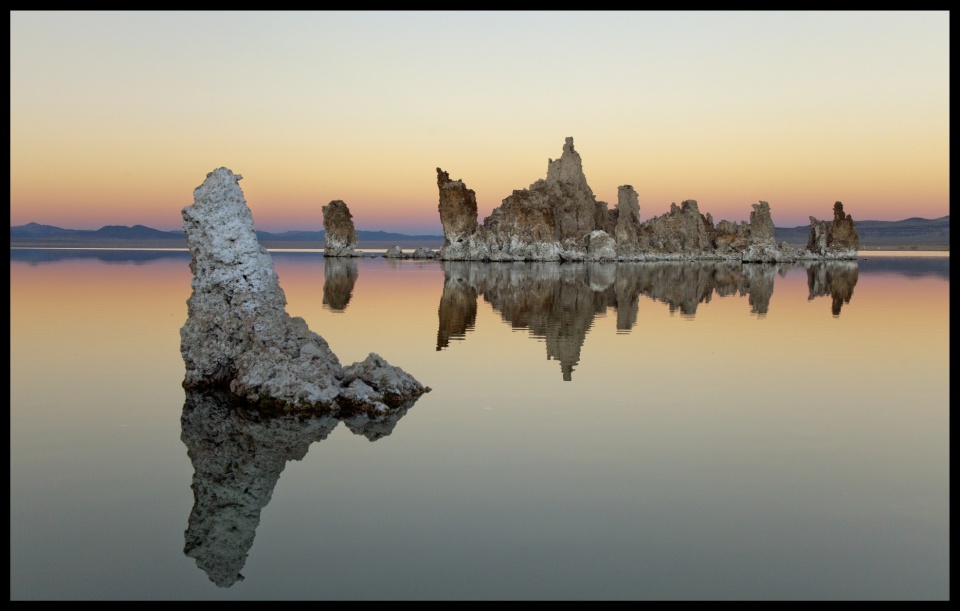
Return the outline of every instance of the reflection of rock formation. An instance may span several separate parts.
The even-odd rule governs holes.
[[[468,331],[474,328],[477,312],[477,285],[465,276],[470,272],[466,264],[444,263],[445,276],[444,287],[438,310],[439,324],[437,346],[438,351],[448,346],[451,339],[463,339]]]
[[[614,298],[613,279],[613,264],[513,264],[490,266],[465,262],[444,262],[445,283],[440,306],[440,326],[437,350],[447,347],[450,339],[462,339],[474,325],[477,311],[477,297],[481,295],[514,329],[528,329],[533,336],[545,340],[548,359],[559,359],[564,380],[569,380],[580,355],[580,349],[596,313],[604,311]]]
[[[355,285],[358,275],[357,265],[355,259],[335,258],[329,258],[324,261],[323,305],[334,311],[339,312],[344,310],[352,297],[352,291]]]
[[[242,399],[261,403],[261,407],[290,411],[354,411],[379,413],[411,405],[427,389],[409,375],[372,352],[364,361],[343,368],[324,339],[309,329],[302,318],[289,316],[285,310],[286,300],[269,254],[258,242],[250,212],[238,183],[241,177],[222,167],[208,174],[205,182],[194,191],[194,204],[183,209],[184,227],[191,253],[192,293],[188,301],[188,317],[181,330],[181,351],[186,367],[184,386],[189,389],[212,388],[227,390]]]
[[[684,200],[680,206],[672,204],[668,213],[640,222],[638,195],[631,185],[620,186],[616,208],[608,209],[606,203],[596,199],[585,178],[580,155],[574,150],[573,138],[567,137],[560,159],[548,161],[547,176],[533,183],[528,189],[515,190],[481,223],[477,222],[476,194],[461,180],[451,180],[448,173],[437,167],[439,212],[445,239],[439,258],[446,260],[494,261],[588,261],[725,260],[751,262],[778,262],[824,258],[857,258],[856,249],[834,247],[828,250],[818,248],[811,235],[811,245],[807,250],[799,251],[774,241],[774,226],[768,202],[754,203],[749,222],[737,223],[722,220],[716,227],[710,214],[700,214],[696,200]],[[836,243],[848,246],[856,243],[856,232],[849,216],[840,216],[827,232]],[[820,225],[812,218],[811,232]]]
[[[358,244],[359,240],[354,227],[351,214],[346,204],[340,200],[334,200],[322,208],[325,237],[324,238],[324,257],[364,257],[363,252],[355,251],[354,247]]]
[[[228,587],[244,577],[240,573],[252,546],[262,510],[270,501],[280,475],[288,461],[303,459],[312,443],[325,440],[341,420],[333,415],[306,418],[294,415],[263,417],[256,405],[245,405],[225,393],[203,393],[188,391],[181,418],[181,439],[186,446],[194,469],[193,483],[194,503],[185,533],[184,553],[196,560],[197,565],[220,587]],[[407,409],[402,409],[373,417],[360,414],[343,421],[350,430],[373,441],[390,434]]]
[[[735,295],[747,296],[753,313],[762,315],[767,312],[773,290],[774,274],[781,266],[762,264],[741,264],[729,262],[686,262],[660,262],[617,266],[617,283],[632,287],[637,293],[666,304],[672,312],[678,312],[683,316],[694,316],[700,303],[709,303],[715,294],[721,297]],[[630,296],[627,291],[618,292],[618,300]],[[619,325],[617,329],[630,329]]]
[[[721,296],[738,295],[747,297],[753,314],[763,317],[768,311],[777,273],[784,275],[794,264],[745,264],[733,262],[564,263],[518,263],[491,265],[475,262],[443,261],[445,280],[440,304],[437,350],[448,347],[451,339],[463,339],[476,323],[478,297],[482,296],[514,329],[528,329],[533,336],[545,340],[548,358],[559,360],[564,381],[570,379],[580,357],[580,351],[595,316],[610,307],[616,308],[618,331],[628,331],[636,325],[640,294],[666,304],[672,312],[679,311],[682,316],[694,316],[699,304],[709,302],[714,294]],[[829,286],[832,294],[849,296],[856,281],[856,262],[847,262],[841,271],[837,263],[808,263],[811,269],[825,269],[821,286]]]
[[[852,297],[854,287],[858,281],[859,271],[858,266],[855,262],[841,261],[829,261],[810,265],[807,269],[809,294],[808,300],[812,300],[816,297],[829,295],[832,300],[832,315],[839,316],[843,303],[849,303]]]

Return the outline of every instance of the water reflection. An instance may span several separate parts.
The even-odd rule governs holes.
[[[214,584],[227,588],[245,577],[240,573],[252,546],[262,510],[270,501],[274,489],[287,462],[304,458],[311,444],[325,440],[342,419],[349,431],[375,441],[391,434],[398,421],[408,410],[402,408],[376,419],[361,415],[343,418],[334,415],[304,418],[293,415],[266,417],[225,395],[187,392],[181,419],[181,437],[194,467],[193,483],[194,503],[185,533],[184,554],[193,558]]]
[[[858,279],[859,270],[856,262],[836,262],[830,265],[823,264],[810,266],[807,270],[809,294],[808,300],[812,300],[817,297],[829,295],[832,300],[832,315],[839,316],[843,303],[849,303],[852,297],[854,287]]]
[[[545,341],[548,358],[560,361],[563,380],[569,381],[580,358],[581,347],[595,317],[612,307],[617,311],[616,329],[626,333],[636,325],[640,294],[667,305],[671,312],[679,311],[681,316],[694,317],[699,305],[710,301],[713,296],[746,295],[752,314],[762,318],[768,312],[776,275],[784,276],[792,268],[807,268],[810,299],[825,295],[831,296],[833,314],[838,316],[843,303],[849,303],[858,277],[857,262],[812,262],[776,265],[717,262],[595,263],[504,263],[490,264],[460,261],[443,261],[444,285],[439,307],[438,351],[448,347],[451,340],[462,340],[475,325],[478,297],[482,296],[512,329],[528,329],[534,337]]]
[[[349,303],[358,276],[358,272],[356,260],[352,258],[330,257],[324,259],[323,306],[335,312],[342,312]]]
[[[187,249],[177,250],[138,250],[116,249],[65,249],[43,248],[10,248],[10,261],[28,262],[33,265],[78,260],[95,260],[110,264],[141,264],[164,260],[181,260],[189,262],[191,253]]]

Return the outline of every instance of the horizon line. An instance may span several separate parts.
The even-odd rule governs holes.
[[[172,229],[160,229],[139,223],[133,225],[107,224],[95,229],[78,229],[30,221],[21,225],[10,225],[11,229],[34,225],[72,231],[84,231],[95,232],[105,228],[112,227],[133,228],[139,226],[156,231],[172,233],[182,231],[182,228]],[[359,231],[389,233],[416,237],[420,236],[427,237],[445,237],[443,232],[437,234],[433,233],[407,233],[402,231],[379,229],[367,229],[355,228],[355,231]],[[939,217],[926,217],[912,216],[897,220],[862,219],[853,223],[873,222],[894,223],[916,219],[934,221],[949,218],[949,214]],[[274,234],[295,232],[314,233],[324,232],[324,229],[311,230],[307,229],[295,229],[271,230],[255,229],[255,231]],[[788,226],[783,225],[774,227],[791,229],[809,226],[801,224]]]

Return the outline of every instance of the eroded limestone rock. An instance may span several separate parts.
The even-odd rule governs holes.
[[[634,250],[639,246],[642,227],[638,198],[638,194],[631,185],[623,185],[618,188],[617,218],[614,235],[618,250],[630,252]]]
[[[415,259],[435,259],[439,256],[437,252],[425,247],[421,247],[414,250],[410,257],[410,258]]]
[[[859,248],[859,238],[851,216],[844,213],[842,203],[838,201],[834,203],[834,217],[832,221],[819,221],[814,216],[810,216],[811,226],[806,251],[823,258],[838,259],[854,258]]]
[[[723,220],[715,227],[711,214],[701,214],[695,200],[684,200],[679,207],[673,203],[668,213],[640,222],[638,195],[630,184],[619,187],[617,207],[608,211],[606,203],[596,199],[586,180],[580,155],[575,151],[572,138],[567,137],[560,159],[548,161],[546,178],[538,180],[525,189],[515,190],[481,223],[477,222],[476,194],[461,180],[451,180],[448,173],[438,168],[439,207],[445,238],[439,257],[444,260],[505,261],[605,261],[716,260],[750,262],[788,262],[802,259],[831,258],[856,258],[856,233],[849,216],[838,215],[831,224],[811,228],[811,246],[803,252],[775,242],[773,221],[768,202],[753,204],[750,220],[739,224]],[[828,232],[833,247],[826,246]],[[608,240],[597,234],[606,233]]]
[[[286,314],[286,301],[269,253],[257,241],[252,216],[238,183],[242,177],[225,168],[217,168],[194,190],[194,203],[182,210],[184,230],[191,253],[192,293],[187,302],[189,315],[181,330],[181,351],[186,367],[184,386],[188,389],[218,389],[278,411],[339,412],[343,410],[376,413],[411,405],[420,395],[429,390],[404,371],[388,364],[372,352],[365,361],[344,369],[323,338],[309,329],[303,319]],[[351,387],[359,378],[368,388]]]
[[[352,219],[352,215],[344,202],[340,200],[334,200],[322,208],[325,235],[324,240],[324,257],[364,257],[364,252],[353,250],[359,241]]]
[[[474,191],[467,188],[461,180],[451,180],[448,173],[437,167],[437,181],[440,194],[438,208],[445,239],[445,246],[452,244],[459,244],[476,231],[478,225],[477,221],[478,209]]]

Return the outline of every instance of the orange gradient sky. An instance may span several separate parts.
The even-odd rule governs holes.
[[[222,165],[244,176],[241,185],[259,230],[322,230],[322,206],[337,198],[348,203],[357,229],[441,234],[435,169],[440,166],[476,192],[481,221],[512,192],[545,177],[548,159],[560,157],[565,136],[572,136],[596,198],[615,206],[618,185],[631,184],[638,191],[642,220],[668,212],[671,203],[694,198],[715,220],[747,220],[753,203],[768,200],[777,227],[808,225],[810,215],[827,220],[838,199],[855,220],[898,220],[910,217],[937,218],[949,214],[949,12],[45,12],[11,11],[11,226],[33,222],[77,229],[140,224],[164,230],[180,229],[182,211],[208,172]]]

